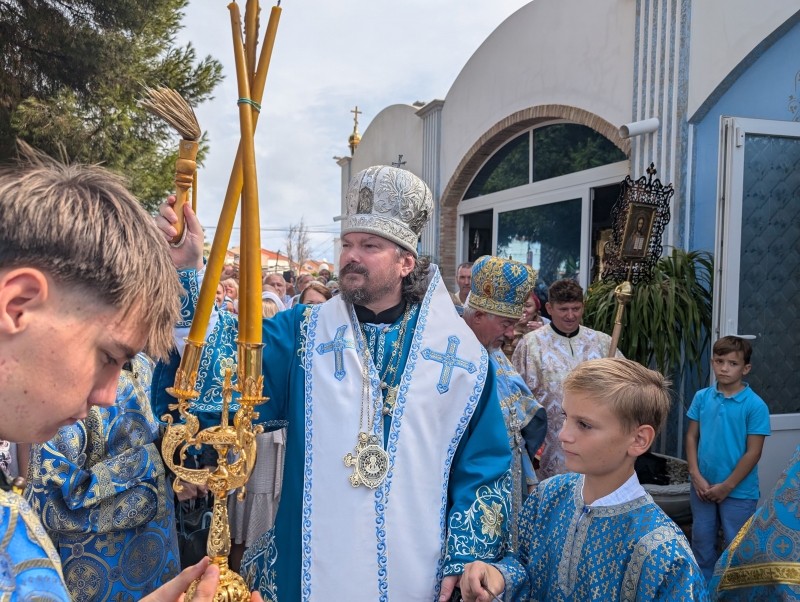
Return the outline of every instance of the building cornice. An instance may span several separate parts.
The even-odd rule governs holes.
[[[434,112],[443,108],[445,101],[440,99],[434,99],[423,106],[416,111],[417,116],[423,119],[430,114]]]

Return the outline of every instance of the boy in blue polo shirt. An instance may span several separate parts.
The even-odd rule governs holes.
[[[759,497],[757,465],[761,455],[765,436],[770,435],[769,411],[765,403],[742,379],[750,370],[751,346],[745,339],[727,335],[714,344],[712,365],[718,384],[697,392],[687,415],[690,420],[686,440],[687,457],[692,484],[690,498],[693,520],[691,548],[707,582],[711,579],[715,564],[719,557],[716,547],[720,525],[723,531],[724,547],[728,547],[740,529],[755,511]]]

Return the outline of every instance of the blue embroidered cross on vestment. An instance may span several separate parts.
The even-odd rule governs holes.
[[[424,359],[438,362],[443,364],[442,371],[437,389],[441,395],[448,391],[450,382],[452,375],[453,368],[461,368],[467,370],[470,374],[475,373],[477,369],[474,363],[458,358],[456,354],[460,341],[457,336],[452,335],[448,339],[448,346],[445,353],[433,351],[427,347],[421,354]]]
[[[318,354],[322,355],[329,352],[333,352],[335,359],[335,370],[334,375],[336,379],[341,381],[346,375],[343,363],[343,352],[345,348],[355,349],[355,341],[352,339],[344,339],[344,334],[347,328],[345,324],[337,329],[336,334],[333,340],[327,343],[320,344],[316,350]]]

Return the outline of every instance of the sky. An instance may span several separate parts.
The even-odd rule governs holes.
[[[312,258],[333,261],[333,239],[340,225],[332,219],[340,213],[341,169],[332,158],[349,154],[347,143],[353,124],[351,110],[357,105],[360,111],[359,131],[363,134],[375,114],[392,104],[443,99],[460,71],[491,31],[530,0],[283,0],[281,18],[255,138],[263,248],[285,251],[287,227],[303,218],[311,229]],[[195,108],[200,125],[208,135],[211,150],[198,174],[198,213],[208,241],[212,240],[239,140],[237,93],[229,10],[223,0],[190,0],[176,43],[193,43],[199,57],[210,55],[222,63],[225,80],[215,89],[214,98]],[[272,4],[262,0],[260,36],[262,40]],[[230,247],[239,244],[239,229],[232,231]],[[245,0],[238,1],[243,15]]]

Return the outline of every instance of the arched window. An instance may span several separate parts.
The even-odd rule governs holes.
[[[617,162],[627,160],[626,154],[601,134],[586,126],[578,124],[563,123],[545,126],[532,130],[533,144],[533,182],[539,181]]]
[[[627,155],[603,135],[584,125],[568,123],[558,123],[535,128],[512,139],[493,154],[476,175],[463,198],[470,199],[515,187],[625,160]]]
[[[527,184],[530,180],[530,131],[520,135],[508,142],[496,152],[484,165],[473,180],[465,195],[464,200]]]

